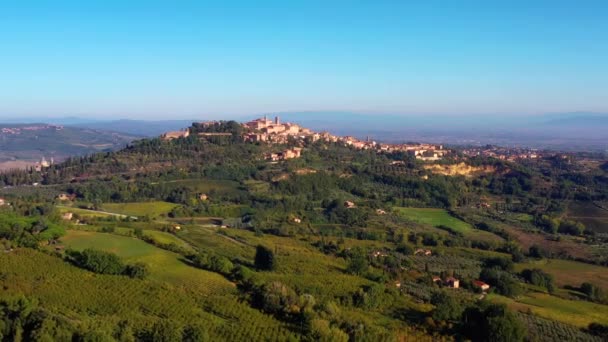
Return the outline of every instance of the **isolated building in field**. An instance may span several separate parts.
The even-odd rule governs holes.
[[[62,201],[69,201],[74,200],[76,196],[72,194],[60,193],[56,198],[57,200]]]
[[[489,290],[490,287],[491,286],[486,283],[480,280],[475,280],[474,282],[473,280],[473,285],[478,288],[485,292],[485,291]]]

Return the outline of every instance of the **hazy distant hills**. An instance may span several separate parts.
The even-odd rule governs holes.
[[[449,144],[468,145],[478,145],[493,144],[507,146],[519,146],[578,151],[608,151],[608,114],[582,112],[539,115],[412,115],[368,114],[341,112],[303,112],[301,113],[279,113],[271,116],[279,115],[283,121],[293,121],[316,130],[326,130],[339,135],[354,135],[361,138],[369,135],[373,139],[383,141],[418,141]]]
[[[88,154],[100,151],[106,151],[120,149],[133,140],[141,138],[140,136],[94,129],[53,125],[42,123],[30,123],[26,124],[0,124],[0,168],[20,168],[41,160],[41,158],[62,160],[70,156]]]
[[[413,141],[459,145],[486,145],[517,146],[575,151],[589,151],[608,152],[608,114],[578,112],[540,115],[420,115],[374,114],[343,112],[293,112],[287,113],[267,114],[272,118],[278,115],[283,122],[295,122],[317,131],[327,131],[339,135],[351,135],[363,138],[369,136],[376,141],[393,142]],[[99,151],[117,149],[138,138],[159,136],[163,133],[188,127],[195,121],[206,121],[205,117],[187,120],[99,120],[74,117],[60,118],[47,118],[45,122],[63,126],[64,129],[24,130],[19,134],[0,133],[0,168],[21,167],[45,157],[60,160],[72,155],[81,155]],[[226,120],[248,121],[262,115],[227,117]],[[0,124],[0,129],[42,125],[38,124],[14,124]],[[43,118],[20,119],[30,123]]]
[[[149,137],[158,136],[165,132],[170,131],[179,130],[190,126],[195,121],[203,121],[201,120],[161,120],[157,121],[137,120],[132,120],[122,119],[124,120],[106,121],[83,122],[72,124],[70,126],[78,127],[82,127],[103,130],[118,132],[140,136],[145,136]]]
[[[192,122],[199,121],[204,121],[203,119],[160,120],[143,120],[121,119],[114,120],[92,119],[69,116],[71,117],[47,118],[49,117],[9,118],[0,118],[0,122],[4,124],[45,123],[66,126],[122,133],[135,136],[144,137],[151,137],[158,136],[165,132],[173,130],[177,130],[191,126]]]
[[[584,113],[573,113],[571,114],[556,114],[547,116],[545,121],[547,125],[557,126],[561,126],[565,125],[570,126],[591,126],[608,127],[608,114]]]

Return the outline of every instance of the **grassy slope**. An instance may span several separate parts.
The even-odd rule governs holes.
[[[170,212],[173,208],[177,206],[176,204],[166,202],[158,201],[154,201],[150,202],[142,202],[120,203],[109,203],[103,204],[103,210],[114,213],[136,216],[144,216],[148,215],[152,217],[156,217]]]
[[[61,213],[72,212],[70,213],[76,214],[82,217],[96,218],[100,218],[112,216],[121,218],[126,216],[121,214],[92,210],[66,206],[58,205],[57,207]]]
[[[416,208],[398,207],[394,209],[401,215],[413,221],[434,226],[443,225],[449,227],[458,232],[465,233],[471,230],[472,228],[469,224],[458,219],[452,216],[446,211],[442,209],[428,208]]]
[[[544,259],[539,261],[533,261],[516,265],[516,270],[520,271],[524,269],[538,268],[554,276],[558,286],[570,285],[573,286],[578,286],[583,282],[588,282],[599,286],[608,292],[608,268],[579,262],[555,259]]]
[[[531,292],[516,300],[494,294],[488,295],[488,300],[505,303],[510,307],[521,312],[526,312],[529,310],[533,313],[542,317],[573,325],[580,327],[586,327],[593,322],[608,324],[608,306],[593,303],[585,301],[578,301],[568,300],[542,293]]]
[[[323,254],[314,247],[308,239],[296,237],[280,237],[271,235],[257,236],[252,232],[243,230],[233,230],[189,227],[177,235],[203,249],[211,249],[216,253],[250,262],[255,254],[255,246],[262,244],[275,250],[278,262],[278,269],[272,272],[259,272],[258,276],[265,282],[274,281],[280,281],[302,293],[312,294],[318,303],[322,303],[326,300],[336,301],[338,297],[349,297],[361,287],[372,284],[369,280],[345,273],[346,260]],[[349,307],[341,307],[342,315],[359,319],[364,322],[372,320],[374,324],[383,326],[391,330],[404,333],[409,330],[400,319],[385,313]],[[421,308],[405,297],[397,297],[390,310],[412,310],[417,311]],[[358,240],[345,239],[347,244],[358,242]],[[383,243],[366,241],[364,243],[380,245]],[[221,230],[226,235],[218,234]]]
[[[214,340],[234,341],[247,339],[252,340],[259,340],[261,335],[272,341],[284,341],[293,336],[286,325],[249,307],[247,303],[240,302],[237,297],[227,293],[213,293],[203,297],[197,296],[191,292],[154,279],[137,280],[122,276],[99,275],[74,267],[58,258],[29,249],[19,249],[11,253],[0,253],[0,285],[3,289],[2,297],[21,295],[38,299],[41,306],[53,312],[60,314],[75,323],[87,326],[105,326],[111,329],[121,320],[127,319],[137,329],[148,326],[156,320],[168,318],[182,324],[195,323],[202,323],[210,330],[210,337]]]
[[[144,235],[149,237],[153,239],[156,243],[165,244],[174,244],[189,251],[193,251],[192,247],[188,243],[174,235],[173,234],[161,231],[149,230],[144,230]]]
[[[108,316],[111,321],[120,317],[130,317],[136,320],[144,319],[146,315],[175,317],[179,321],[184,321],[213,318],[205,315],[198,307],[194,299],[183,291],[168,288],[153,280],[136,280],[121,276],[112,276],[98,275],[72,266],[58,258],[28,249],[20,249],[10,253],[0,253],[0,270],[5,276],[0,281],[4,287],[3,295],[21,294],[38,298],[44,306],[50,309],[57,310],[68,317],[73,317],[78,319],[82,316]]]
[[[475,229],[468,223],[461,220],[451,215],[445,209],[426,208],[394,207],[394,210],[400,215],[405,218],[418,223],[429,225],[435,227],[440,226],[446,226],[464,235],[465,237],[477,240],[488,241],[501,241],[501,238],[491,233]]]
[[[77,231],[71,230],[62,240],[67,247],[79,250],[87,248],[93,248],[115,253],[128,262],[142,262],[148,265],[150,269],[150,278],[169,283],[186,290],[201,294],[206,294],[222,292],[233,292],[233,284],[220,275],[215,273],[197,269],[187,265],[178,254],[160,249],[135,238],[87,231]]]

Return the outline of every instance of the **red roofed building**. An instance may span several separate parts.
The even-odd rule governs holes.
[[[476,280],[472,282],[474,286],[479,288],[483,291],[487,291],[490,287],[491,286],[484,282],[479,280]]]

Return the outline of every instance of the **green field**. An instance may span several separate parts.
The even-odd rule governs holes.
[[[169,213],[173,208],[177,206],[176,204],[160,201],[152,201],[150,202],[142,202],[120,203],[107,203],[103,204],[103,210],[108,212],[134,216],[144,216],[157,217]]]
[[[142,329],[160,319],[169,319],[180,324],[202,323],[208,328],[211,340],[237,341],[262,336],[273,341],[285,341],[294,338],[287,324],[278,321],[271,316],[266,315],[242,302],[234,295],[224,292],[214,293],[200,297],[191,292],[154,279],[138,280],[123,276],[101,275],[77,268],[59,258],[30,249],[19,249],[9,253],[0,253],[0,284],[4,298],[23,295],[30,299],[35,298],[47,310],[84,327],[115,327],[118,322],[127,318],[134,329]],[[107,245],[110,240],[101,238],[102,245]],[[148,249],[139,247],[139,253]],[[133,259],[137,253],[129,253]],[[121,242],[120,246],[130,246]],[[260,336],[252,336],[252,331]],[[195,274],[199,270],[191,269]],[[76,244],[86,245],[81,241]],[[73,236],[73,241],[79,240]]]
[[[0,279],[4,294],[21,294],[39,299],[48,309],[57,310],[66,316],[82,319],[82,313],[87,313],[92,316],[108,316],[112,321],[117,316],[136,318],[142,318],[142,312],[161,317],[167,315],[181,321],[200,319],[213,319],[208,317],[198,308],[195,300],[183,291],[172,290],[153,280],[136,280],[121,276],[98,275],[75,267],[58,258],[28,249],[21,249],[12,253],[0,255],[0,271],[7,277]]]
[[[150,278],[169,283],[188,291],[204,294],[232,292],[234,285],[219,274],[198,269],[190,266],[185,263],[180,255],[161,249],[135,238],[95,232],[70,230],[61,240],[67,247],[79,250],[90,248],[112,252],[118,255],[127,263],[141,262],[149,266],[150,272]]]
[[[527,262],[527,263],[516,264],[515,271],[520,271],[526,269],[538,268],[552,275],[555,279],[557,286],[563,286],[567,285],[578,286],[584,282],[588,282],[603,288],[606,291],[608,291],[608,268],[579,262],[555,259],[543,259],[543,260]]]
[[[218,246],[214,250],[219,253],[225,248],[229,251],[241,250],[244,256],[250,255],[253,259],[256,245],[260,244],[268,246],[275,250],[278,257],[281,261],[276,271],[272,272],[263,272],[258,275],[266,281],[277,280],[311,294],[320,299],[330,299],[336,296],[354,292],[361,286],[371,284],[366,279],[345,273],[346,263],[344,259],[326,255],[322,253],[308,242],[288,237],[280,237],[271,235],[257,236],[252,232],[244,230],[228,230],[227,233],[233,240],[224,238],[217,240]],[[235,240],[242,243],[237,245],[234,241]]]
[[[428,208],[418,208],[396,207],[395,209],[401,216],[418,223],[427,224],[436,227],[442,225],[450,228],[457,232],[463,233],[463,234],[473,229],[471,225],[452,216],[444,209]]]
[[[212,250],[218,254],[248,262],[254,259],[255,247],[259,244],[268,246],[275,250],[281,261],[278,268],[275,272],[262,272],[257,275],[266,281],[278,280],[312,295],[319,299],[329,299],[333,296],[356,291],[359,287],[371,283],[360,277],[353,276],[345,273],[346,263],[343,258],[337,258],[323,254],[309,243],[292,238],[269,235],[258,237],[252,232],[244,230],[236,230],[216,229],[204,227],[189,227],[177,235],[202,250]],[[218,234],[221,230],[225,234]]]
[[[126,217],[126,215],[114,213],[98,211],[72,207],[64,206],[58,206],[57,207],[61,213],[70,212],[78,215],[82,217],[95,218],[101,218],[108,217],[112,216],[121,218]]]
[[[494,234],[473,228],[470,224],[459,219],[449,214],[448,210],[433,208],[422,208],[400,207],[394,207],[393,209],[402,217],[414,222],[427,225],[434,227],[442,226],[450,228],[453,231],[462,234],[467,238],[476,240],[497,242],[503,239]]]
[[[492,294],[488,295],[487,300],[504,303],[513,309],[526,313],[530,311],[534,314],[546,318],[573,325],[583,328],[594,322],[608,324],[608,306],[580,300],[568,300],[542,293],[531,292],[516,300],[498,295]]]
[[[144,235],[149,237],[156,243],[168,245],[173,244],[184,249],[188,251],[194,251],[190,244],[170,233],[160,231],[152,230],[144,230]]]

